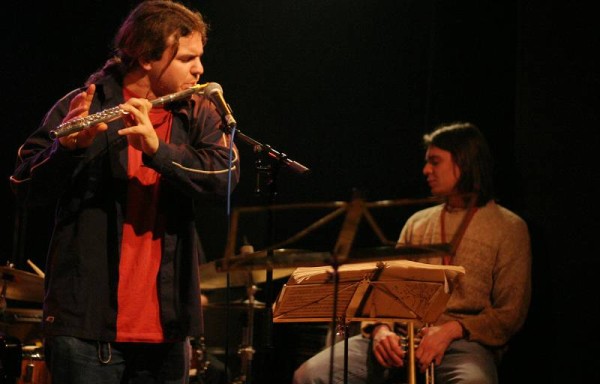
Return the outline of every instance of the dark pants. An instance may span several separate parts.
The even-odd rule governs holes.
[[[401,382],[406,382],[406,369],[384,369],[374,358],[371,347],[371,340],[360,335],[348,338],[348,359],[347,372],[344,372],[344,341],[335,345],[333,365],[330,358],[331,354],[330,349],[325,349],[304,362],[294,373],[293,384],[324,384],[328,383],[371,384],[385,384]],[[441,365],[435,367],[435,383],[473,383],[498,384],[497,372],[494,353],[489,349],[476,342],[460,339],[452,342],[446,351]],[[417,376],[418,381],[423,379],[423,374]],[[328,380],[331,374],[332,380]],[[348,379],[344,381],[346,374]]]
[[[52,383],[69,384],[185,384],[189,382],[190,353],[189,341],[156,344],[148,343],[111,343],[80,339],[66,336],[56,336],[45,339],[45,357],[52,379]]]

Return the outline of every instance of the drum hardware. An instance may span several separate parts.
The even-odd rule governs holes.
[[[252,365],[256,351],[253,345],[254,325],[255,310],[265,309],[265,303],[256,300],[255,296],[259,289],[256,284],[268,282],[263,265],[249,265],[243,266],[237,270],[225,271],[221,268],[222,259],[200,265],[200,279],[201,291],[245,287],[247,299],[223,303],[207,303],[205,308],[222,309],[227,309],[231,308],[244,310],[246,315],[242,329],[242,340],[236,351],[240,361],[239,374],[233,379],[232,384],[250,384]],[[253,247],[246,242],[240,249],[240,256],[235,260],[250,260],[250,264],[254,264],[255,257],[261,258],[263,254],[253,252]],[[272,274],[274,279],[288,278],[296,268],[292,265],[283,265],[273,269]],[[304,254],[303,250],[289,249],[278,249],[273,252],[283,260],[291,255]]]
[[[261,265],[255,266],[249,264],[253,261],[255,256],[251,254],[244,254],[236,259],[242,261],[250,260],[250,262],[242,267],[241,270],[235,270],[229,271],[229,282],[227,279],[227,273],[221,269],[221,265],[225,261],[221,259],[200,265],[199,271],[200,271],[201,290],[205,291],[210,290],[223,289],[228,287],[233,288],[247,288],[248,284],[260,284],[266,282],[265,271]],[[283,265],[280,267],[273,268],[273,279],[287,278],[292,274],[296,267],[292,265]],[[304,252],[300,250],[290,249],[278,249],[274,251],[275,255],[283,260],[289,257]],[[251,255],[249,260],[247,255]]]
[[[0,383],[33,384],[50,384],[49,373],[46,369],[42,349],[41,342],[29,345],[33,340],[38,340],[41,335],[42,309],[34,308],[31,304],[42,304],[44,296],[44,279],[43,272],[28,259],[29,265],[36,270],[36,274],[17,269],[9,262],[5,265],[0,266],[0,323],[6,333],[0,332]]]
[[[44,293],[44,278],[36,274],[16,269],[11,265],[6,266],[0,266],[0,280],[3,282],[1,298],[13,300],[39,303],[43,303]]]
[[[51,384],[51,376],[46,366],[45,359],[41,342],[37,342],[33,345],[23,345],[22,350],[21,375],[16,384]]]
[[[19,339],[15,337],[0,333],[0,383],[11,383],[19,377],[21,373],[21,363],[22,357],[21,344]]]
[[[238,355],[240,356],[241,362],[240,374],[235,378],[232,384],[245,384],[250,383],[252,364],[253,358],[256,351],[253,346],[254,320],[254,310],[256,306],[255,299],[255,295],[258,289],[256,285],[252,284],[250,280],[247,290],[248,295],[247,306],[248,317],[246,326],[243,330],[242,343],[238,350]]]
[[[27,346],[23,346],[23,352],[29,352],[28,355],[29,361],[24,360],[25,365],[24,366],[24,372],[22,372],[21,379],[24,383],[32,383],[34,379],[34,371],[36,367],[33,361],[36,360],[43,360],[42,354],[34,348]]]
[[[190,372],[190,376],[204,377],[209,369],[210,363],[208,359],[208,355],[204,336],[200,336],[197,341],[195,338],[192,342],[192,363],[191,370],[195,370],[192,372]]]
[[[24,383],[32,383],[33,379],[34,372],[35,366],[32,362],[28,362],[25,367],[25,371],[21,377]]]
[[[4,313],[7,307],[6,295],[7,289],[7,282],[5,279],[2,284],[2,289],[0,293],[0,313]]]
[[[16,308],[8,307],[4,313],[4,320],[11,323],[41,323],[43,315],[41,309],[25,308]]]

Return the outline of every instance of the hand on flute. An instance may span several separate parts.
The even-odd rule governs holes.
[[[57,138],[62,146],[70,150],[89,147],[95,137],[100,132],[105,131],[109,128],[106,123],[98,123],[88,129],[73,133],[63,137]],[[90,106],[92,102],[96,87],[94,84],[90,84],[86,90],[78,94],[71,100],[69,111],[63,121],[65,123],[71,120],[88,116]]]

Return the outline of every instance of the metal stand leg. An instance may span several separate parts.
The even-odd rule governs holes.
[[[250,282],[249,287],[247,287],[248,297],[248,323],[244,330],[242,344],[238,350],[241,360],[241,372],[239,376],[234,379],[233,384],[250,384],[252,380],[252,364],[254,353],[256,352],[253,346],[254,318],[255,294],[258,288]]]
[[[415,336],[414,325],[412,322],[408,322],[407,327],[407,336],[408,346],[407,351],[408,355],[407,366],[407,380],[408,384],[416,384],[416,371],[415,348]],[[425,372],[425,384],[434,384],[434,373],[435,365],[433,361]]]
[[[408,384],[416,384],[416,375],[415,358],[414,351],[415,353],[414,330],[414,326],[413,322],[409,321],[407,329],[408,347],[408,360],[407,373],[408,377],[407,378]]]
[[[435,366],[433,362],[432,362],[425,373],[425,383],[428,384],[434,384],[434,368]]]

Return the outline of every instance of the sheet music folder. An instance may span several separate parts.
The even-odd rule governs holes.
[[[345,322],[379,319],[386,319],[402,321],[416,320],[426,323],[434,322],[444,310],[457,281],[465,272],[464,267],[426,264],[407,260],[390,260],[386,261],[344,264],[338,268],[337,307],[335,318],[344,318]],[[282,289],[273,305],[273,322],[330,322],[333,316],[335,286],[334,281],[334,270],[330,265],[321,267],[301,267],[296,269]]]

